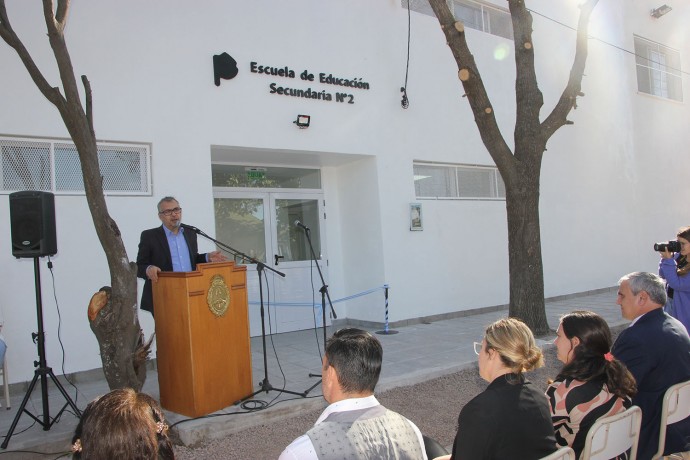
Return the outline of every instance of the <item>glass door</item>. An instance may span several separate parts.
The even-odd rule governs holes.
[[[324,237],[321,229],[324,216],[322,194],[302,192],[268,192],[252,191],[216,191],[214,201],[217,239],[283,273],[284,278],[269,270],[264,270],[264,306],[267,318],[265,326],[267,332],[284,332],[307,329],[322,325],[320,288],[323,284],[313,260],[305,229],[297,224],[298,222],[309,228],[313,249],[327,284],[327,259],[323,253]],[[261,334],[261,323],[257,265],[236,256],[235,263],[248,263],[247,279],[250,317],[250,332],[252,336]],[[311,308],[313,303],[317,304],[317,308]]]
[[[300,224],[306,226],[309,230],[316,260],[321,260],[320,217],[319,197],[311,195],[300,195],[280,193],[271,194],[271,201],[273,210],[272,214],[276,216],[275,239],[273,246],[275,248],[274,261],[285,267],[292,267],[304,266],[304,262],[311,262],[312,254],[305,234],[306,230]]]

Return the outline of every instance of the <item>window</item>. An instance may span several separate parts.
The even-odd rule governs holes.
[[[212,164],[212,186],[217,187],[266,188],[321,189],[321,177],[319,169],[272,167],[264,167],[221,164]]]
[[[468,0],[453,0],[453,10],[455,18],[463,22],[465,26],[509,39],[513,40],[512,21],[509,13],[495,8],[489,7],[480,3]]]
[[[487,200],[505,200],[505,185],[496,167],[473,165],[457,165],[415,162],[413,166],[415,190],[416,197],[430,199],[449,198]]]
[[[673,100],[682,101],[682,84],[679,52],[657,43],[634,35],[634,41],[637,71],[638,91]]]
[[[68,142],[45,139],[29,139],[0,137],[0,176],[1,182],[0,191],[37,190],[68,194],[84,194],[84,187],[80,161],[75,145]],[[151,191],[150,158],[150,149],[148,145],[99,143],[98,148],[99,167],[102,177],[103,188],[106,195],[148,195]]]
[[[463,22],[466,27],[478,30],[513,40],[512,20],[509,12],[474,0],[447,0],[448,4],[456,19]],[[409,0],[410,10],[423,14],[431,16],[435,16],[428,0]],[[401,0],[401,6],[407,8],[408,0]]]

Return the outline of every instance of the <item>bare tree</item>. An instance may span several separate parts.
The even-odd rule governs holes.
[[[568,82],[553,110],[544,120],[540,121],[540,110],[543,104],[543,96],[538,86],[534,62],[534,45],[532,39],[532,17],[523,0],[508,0],[513,26],[516,69],[516,97],[517,109],[514,136],[514,152],[506,143],[499,129],[492,106],[473,56],[466,41],[464,23],[455,20],[445,0],[428,0],[438,19],[459,69],[458,75],[470,105],[483,142],[494,161],[506,185],[506,199],[509,253],[510,298],[509,315],[523,319],[536,334],[545,334],[549,329],[545,313],[543,267],[541,248],[539,212],[540,175],[542,159],[548,140],[561,126],[572,123],[566,117],[576,106],[576,97],[582,96],[581,85],[587,54],[587,30],[590,15],[599,0],[589,0],[581,5],[577,34],[576,51]]]
[[[90,327],[98,340],[104,373],[111,389],[129,387],[140,390],[146,378],[145,360],[148,353],[148,344],[143,344],[143,335],[137,317],[137,302],[136,265],[128,261],[126,250],[116,223],[109,215],[104,195],[99,167],[96,138],[93,123],[91,87],[86,75],[81,77],[85,92],[85,108],[80,98],[78,87],[64,35],[70,4],[70,0],[57,0],[57,8],[52,0],[43,0],[43,13],[49,40],[59,72],[64,95],[59,87],[54,87],[46,80],[22,42],[13,29],[8,17],[4,0],[0,0],[0,37],[15,50],[38,89],[58,110],[79,154],[87,201],[97,234],[106,256],[110,272],[112,289],[108,287],[103,288],[93,297],[89,310]]]

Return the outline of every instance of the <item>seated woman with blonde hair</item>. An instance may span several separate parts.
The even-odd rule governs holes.
[[[488,388],[463,406],[458,419],[458,428],[451,456],[436,457],[440,459],[467,460],[496,460],[500,459],[523,460],[535,460],[554,452],[557,448],[547,400],[543,392],[526,379],[522,373],[541,367],[543,363],[543,356],[529,328],[518,319],[506,318],[497,321],[489,326],[481,343],[475,342],[475,351],[479,356],[479,375],[489,383]]]
[[[611,354],[612,339],[609,327],[605,320],[595,313],[588,311],[575,311],[562,316],[555,342],[558,360],[565,364],[553,383],[549,387],[546,392],[551,408],[551,414],[558,444],[572,447],[578,459],[584,446],[587,433],[597,419],[623,412],[632,405],[631,398],[636,392],[636,383],[633,376],[624,365]]]
[[[73,458],[86,460],[95,459],[142,460],[174,460],[174,453],[172,444],[168,436],[168,426],[165,422],[163,413],[157,401],[148,395],[127,388],[114,390],[88,404],[75,431],[72,448]]]

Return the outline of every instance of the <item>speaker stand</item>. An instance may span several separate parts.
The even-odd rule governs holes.
[[[35,370],[35,374],[24,397],[10,428],[1,446],[4,450],[6,448],[22,414],[25,413],[42,426],[44,431],[49,431],[52,426],[69,405],[75,413],[77,417],[81,418],[81,412],[62,386],[50,367],[47,367],[45,349],[42,307],[40,276],[39,257],[34,257],[34,266],[35,280],[38,333],[32,333],[32,339],[37,345],[39,357],[39,361],[34,361]],[[48,388],[47,385],[48,378],[50,378],[58,389],[66,401],[62,408],[55,417],[51,420],[49,410]],[[41,384],[42,407],[43,411],[42,415],[42,419],[27,410],[26,405],[40,377]]]

